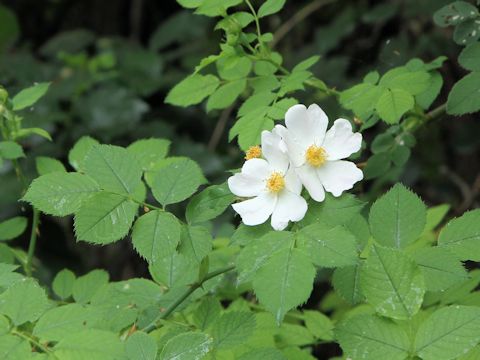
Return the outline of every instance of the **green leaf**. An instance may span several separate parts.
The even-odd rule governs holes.
[[[101,192],[87,200],[80,209],[75,214],[74,226],[77,239],[97,244],[107,244],[118,240],[126,236],[133,222],[138,208],[138,204],[120,195]]]
[[[103,286],[108,283],[109,277],[108,273],[106,271],[97,269],[90,272],[85,275],[78,277],[75,281],[72,289],[73,297],[77,303],[88,303],[93,297],[99,289]]]
[[[227,207],[235,200],[235,196],[230,191],[227,184],[226,183],[219,185],[215,185],[208,187],[200,193],[192,197],[187,206],[186,213],[186,218],[189,223],[192,224],[204,222],[217,217],[224,212]]]
[[[182,6],[189,9],[193,9],[196,8],[201,5],[204,0],[177,0],[178,3]]]
[[[55,277],[52,284],[52,288],[56,295],[63,299],[67,299],[72,295],[73,287],[76,278],[75,274],[71,271],[67,269],[62,269],[64,270],[59,271]]]
[[[170,147],[171,141],[164,139],[160,139],[152,138],[150,139],[144,139],[138,140],[128,146],[127,151],[128,151],[136,155],[137,159],[140,161],[142,169],[145,171],[153,169],[155,163],[164,158],[165,158],[168,153]]]
[[[25,157],[25,155],[21,146],[15,142],[11,141],[0,141],[0,157],[6,159],[13,160],[21,157]]]
[[[22,234],[23,234],[27,226],[28,222],[26,218],[21,216],[17,216],[4,221],[0,223],[0,241],[10,240],[16,238]]]
[[[369,220],[371,232],[373,236],[380,244],[390,247],[403,248],[417,239],[421,234],[425,226],[426,220],[426,208],[422,201],[412,192],[400,184],[396,184],[393,188],[374,203],[371,208],[370,213]]]
[[[340,345],[348,357],[370,360],[386,359],[391,360],[403,360],[408,357],[410,348],[410,341],[407,334],[401,326],[391,321],[376,316],[368,315],[360,315],[348,319],[342,322],[337,326],[335,331]]]
[[[99,144],[98,141],[88,136],[83,136],[78,140],[70,151],[69,150],[68,159],[70,164],[76,171],[84,172],[85,166],[85,159],[87,155],[94,146]]]
[[[471,44],[462,50],[458,58],[459,63],[463,67],[468,70],[475,71],[480,71],[480,43],[478,42]]]
[[[16,111],[24,109],[33,105],[42,97],[44,96],[48,89],[51,83],[38,83],[31,87],[24,89],[14,96],[12,100],[13,110]]]
[[[382,76],[379,85],[392,89],[400,89],[405,91],[412,95],[417,95],[423,92],[428,88],[430,81],[430,74],[426,71],[410,71],[406,66],[401,66],[390,70]]]
[[[286,113],[289,108],[299,102],[295,99],[293,98],[285,98],[275,103],[273,103],[268,112],[268,116],[273,119],[276,120],[280,120],[284,119]]]
[[[2,31],[0,34],[0,52],[8,49],[15,42],[18,37],[20,33],[20,29],[17,18],[14,12],[8,8],[4,6],[0,5],[0,22],[2,25]]]
[[[316,56],[312,56],[302,61],[296,65],[295,66],[292,70],[292,72],[307,70],[310,68],[320,60],[320,56],[314,55]]]
[[[212,297],[204,297],[201,302],[198,306],[194,311],[192,315],[195,326],[201,330],[205,330],[209,328],[220,316],[222,308],[221,304],[216,298]]]
[[[274,14],[280,11],[283,7],[285,3],[285,0],[266,0],[261,6],[258,11],[257,14],[259,18]]]
[[[285,248],[273,254],[270,258],[255,274],[253,280],[253,287],[257,297],[262,305],[268,310],[274,314],[277,322],[281,322],[286,313],[291,309],[305,302],[309,297],[312,290],[314,277],[316,272],[314,267],[307,255],[295,248]]]
[[[124,353],[124,346],[117,334],[106,331],[93,329],[89,329],[77,333],[69,334],[62,339],[53,349],[54,350],[53,354],[58,358],[64,360],[115,360],[123,357]]]
[[[188,332],[174,337],[169,340],[164,347],[159,356],[159,360],[190,360],[199,359],[206,355],[212,348],[213,339],[207,335],[202,333]]]
[[[233,311],[224,314],[215,321],[211,329],[211,333],[214,340],[214,347],[220,349],[227,349],[243,343],[253,334],[256,325],[254,313]]]
[[[32,350],[30,346],[29,342],[19,337],[7,334],[0,336],[0,358],[4,360],[12,360],[29,359],[32,354]]]
[[[35,161],[36,163],[36,168],[39,175],[45,175],[50,173],[59,172],[65,173],[67,172],[63,164],[58,160],[53,158],[40,156],[41,157],[36,157]]]
[[[255,242],[263,236],[270,232],[272,229],[270,224],[267,222],[257,226],[248,226],[241,223],[231,237],[231,244],[234,245],[244,246],[252,242]]]
[[[248,76],[252,68],[252,61],[248,58],[244,56],[231,55],[233,56],[222,57],[218,60],[216,64],[218,72],[221,78],[229,81],[242,79]]]
[[[76,303],[53,308],[44,313],[35,325],[33,331],[33,335],[45,341],[60,341],[71,333],[79,332],[91,327],[97,320],[97,315],[94,311]]]
[[[467,2],[463,1],[455,1],[443,7],[434,13],[434,22],[439,26],[444,27],[448,26],[457,25],[465,21],[465,19],[473,18],[478,15],[478,11],[475,6]]]
[[[273,120],[266,116],[269,107],[261,107],[241,117],[230,130],[229,135],[230,141],[238,135],[238,142],[241,149],[245,151],[251,146],[258,145],[260,142],[261,131],[266,130],[270,130],[273,128],[274,124]]]
[[[441,75],[437,72],[433,72],[431,75],[428,88],[424,92],[419,94],[415,96],[415,99],[418,105],[420,105],[424,109],[428,109],[439,94],[443,85],[443,79]]]
[[[375,105],[382,94],[382,88],[369,83],[362,83],[340,93],[340,101],[343,106],[344,107],[353,111],[360,119],[365,120],[369,118],[375,109]]]
[[[224,15],[226,14],[226,10],[230,7],[240,4],[243,0],[203,0],[203,1],[195,13],[212,17]]]
[[[303,312],[304,316],[305,325],[310,332],[317,338],[324,340],[334,340],[333,329],[333,324],[331,320],[325,315],[317,311],[307,310]]]
[[[438,240],[439,246],[444,247],[450,250],[459,257],[460,260],[465,260],[480,261],[480,210],[474,210],[465,213],[460,217],[452,220],[441,230]]]
[[[125,343],[125,350],[128,360],[153,360],[157,357],[158,348],[157,344],[154,338],[143,332],[137,331],[128,337]]]
[[[184,200],[191,196],[197,190],[200,185],[206,182],[201,170],[197,163],[189,158],[181,157],[172,157],[159,162],[155,168],[153,179],[147,177],[147,181],[151,188],[155,199],[164,206],[170,204],[179,202]]]
[[[32,322],[38,319],[45,311],[49,306],[48,299],[43,289],[32,279],[27,278],[13,284],[4,292],[0,296],[0,313],[9,317],[16,326],[20,325],[28,321]]]
[[[447,113],[454,115],[462,115],[468,113],[472,113],[480,110],[480,103],[478,99],[480,95],[480,86],[477,85],[480,83],[480,72],[473,72],[464,77],[454,85],[448,96],[447,103]]]
[[[352,305],[355,305],[363,301],[364,297],[360,287],[360,265],[354,265],[335,269],[332,279],[332,284],[336,292],[345,300]]]
[[[215,91],[219,85],[219,80],[216,76],[210,75],[205,75],[195,74],[186,78],[175,86],[168,94],[165,100],[165,102],[173,105],[186,107],[192,105],[200,103],[204,99]]]
[[[460,45],[465,46],[475,43],[480,37],[480,32],[479,34],[480,26],[478,20],[472,19],[464,21],[456,26],[454,31],[453,38],[454,42]]]
[[[181,233],[181,241],[179,249],[178,251],[199,264],[210,252],[212,247],[212,237],[208,229],[201,226],[197,226],[183,225]]]
[[[454,359],[467,352],[477,344],[480,340],[480,308],[467,306],[452,306],[438,309],[424,322],[419,326],[415,339],[415,348],[416,354],[425,360],[441,360]]]
[[[357,245],[355,238],[352,234],[341,226],[331,227],[320,223],[316,223],[303,228],[297,233],[298,239],[298,247],[306,252],[305,253],[310,255],[312,261],[316,266],[325,267],[341,267],[356,264],[358,260]]]
[[[149,262],[153,262],[174,252],[180,240],[180,233],[181,229],[180,224],[176,217],[170,213],[159,210],[154,210],[138,218],[133,227],[132,234],[132,242],[137,252]]]
[[[178,287],[191,284],[196,280],[198,273],[198,264],[193,264],[185,255],[173,252],[157,259],[149,264],[149,270],[152,277],[156,282],[161,284],[168,288]]]
[[[102,189],[120,193],[131,194],[140,186],[142,174],[142,170],[140,165],[136,156],[125,149],[117,146],[107,145],[97,145],[92,147],[85,159],[85,173],[95,180],[102,188]]]
[[[389,124],[393,124],[398,123],[400,119],[406,112],[414,107],[414,99],[412,95],[406,91],[401,89],[384,89],[375,106],[377,112],[381,119]]]
[[[430,291],[443,291],[452,286],[467,279],[468,279],[468,274],[460,261],[447,249],[440,247],[432,247],[415,250],[414,258],[425,278],[426,289]]]
[[[33,135],[37,135],[46,139],[50,141],[52,141],[52,139],[49,133],[45,130],[41,128],[22,128],[17,131],[15,139],[19,139]]]
[[[361,270],[360,279],[361,288],[368,302],[373,306],[379,314],[396,319],[406,319],[411,317],[418,312],[422,303],[425,288],[423,276],[418,267],[403,251],[396,249],[374,246],[369,256]]]
[[[209,98],[207,102],[207,112],[216,109],[223,109],[228,107],[234,103],[234,102],[246,88],[247,83],[246,79],[240,79],[231,81],[219,87]]]
[[[81,206],[87,202],[93,195],[98,194],[99,186],[88,176],[78,173],[51,173],[39,177],[32,182],[27,192],[22,200],[29,202],[33,206],[45,213],[57,216],[65,216],[73,213],[79,210]]]
[[[287,358],[282,351],[276,348],[272,347],[257,348],[242,354],[237,360],[287,360]],[[303,360],[298,358],[295,360]],[[294,357],[289,358],[294,360]],[[306,359],[310,360],[310,358]],[[294,348],[297,349],[299,348]]]

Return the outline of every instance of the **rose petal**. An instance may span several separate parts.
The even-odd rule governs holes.
[[[362,141],[362,135],[359,133],[353,133],[351,123],[345,119],[337,119],[332,126],[327,132],[322,146],[326,151],[328,155],[328,160],[332,161],[347,158],[352,154],[360,150]]]
[[[308,207],[307,203],[304,198],[299,195],[293,193],[289,191],[284,191],[279,194],[278,198],[277,203],[273,211],[271,222],[272,227],[276,230],[281,230],[285,229],[288,225],[289,221],[298,221],[302,220],[306,212]]]
[[[267,192],[263,192],[258,196],[254,198],[238,203],[232,205],[233,209],[240,215],[244,224],[251,226],[258,225],[264,223],[272,213],[275,207],[277,200],[277,195]]]
[[[262,153],[265,158],[268,162],[271,168],[283,174],[285,174],[288,168],[289,163],[289,159],[287,154],[283,152],[281,148],[282,138],[278,134],[267,131],[263,131],[261,135],[261,139]]]
[[[322,202],[325,198],[325,193],[324,188],[317,174],[316,169],[311,166],[307,164],[303,166],[295,169],[298,176],[303,185],[307,190],[310,195],[314,200],[318,202]]]
[[[337,197],[341,195],[343,191],[353,188],[355,183],[363,179],[363,172],[352,162],[340,160],[335,161],[328,161],[322,166],[317,169],[317,174],[326,191]]]
[[[265,184],[262,180],[246,175],[242,173],[237,173],[232,176],[228,178],[228,184],[230,191],[234,194],[238,196],[245,197],[250,197],[259,195],[263,191],[265,190]]]

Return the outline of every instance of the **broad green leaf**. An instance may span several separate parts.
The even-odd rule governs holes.
[[[445,360],[454,359],[467,352],[477,344],[480,340],[480,308],[467,306],[452,306],[438,309],[424,322],[420,326],[415,338],[415,348],[416,354],[425,360]]]
[[[401,89],[384,89],[375,106],[377,112],[381,119],[389,124],[393,124],[398,123],[400,119],[406,112],[414,107],[414,99],[412,95],[406,91]]]
[[[74,213],[94,195],[98,193],[100,189],[93,179],[86,175],[78,173],[51,173],[39,177],[33,181],[23,199],[31,204],[38,209],[45,213],[57,216],[65,216]]]
[[[272,347],[264,347],[262,348],[254,349],[242,354],[237,360],[287,360],[287,357],[279,349]],[[295,360],[303,360],[298,358]]]
[[[63,339],[69,334],[81,331],[91,327],[97,320],[97,314],[90,309],[78,304],[73,303],[53,308],[43,314],[35,325],[33,331],[33,335],[45,341],[58,341]]]
[[[244,79],[250,73],[252,66],[252,62],[248,57],[242,56],[232,55],[234,56],[222,57],[216,62],[217,69],[219,74],[221,78],[230,81]]]
[[[425,71],[410,71],[405,67],[399,67],[391,70],[384,75],[380,81],[380,85],[392,89],[401,89],[407,92],[412,95],[417,95],[423,92],[428,88],[430,80],[430,74]]]
[[[465,260],[480,261],[480,210],[474,210],[465,213],[460,217],[452,220],[441,230],[438,240],[439,246],[444,247],[450,250],[459,257],[460,260]]]
[[[53,158],[40,156],[41,157],[36,157],[35,161],[36,163],[36,168],[39,175],[44,175],[55,172],[60,172],[65,173],[67,172],[63,164],[58,160]]]
[[[430,77],[429,84],[428,88],[423,92],[415,96],[415,99],[418,105],[420,105],[424,109],[428,109],[439,94],[443,85],[443,79],[439,72],[432,72]]]
[[[337,326],[335,332],[340,345],[347,356],[353,359],[358,358],[369,360],[377,360],[381,359],[396,360],[403,360],[408,357],[410,348],[410,341],[407,334],[402,327],[389,320],[375,316],[369,315],[359,315],[342,322]]]
[[[270,104],[276,99],[276,95],[269,91],[264,91],[257,94],[251,96],[247,99],[245,101],[240,107],[237,114],[239,118],[240,117],[244,116],[253,111],[259,108],[267,109]]]
[[[240,4],[243,0],[203,0],[200,6],[194,13],[212,17],[219,16],[226,14],[226,10],[230,7]]]
[[[434,13],[434,20],[437,25],[443,27],[455,25],[459,24],[467,19],[476,17],[478,15],[478,11],[475,6],[465,1],[455,1],[443,7]]]
[[[143,332],[138,331],[129,336],[125,343],[125,351],[127,356],[129,360],[155,360],[157,355],[158,347],[156,342],[154,338]]]
[[[463,49],[458,58],[459,63],[466,69],[472,71],[480,71],[480,42],[476,42],[472,44]]]
[[[454,115],[462,115],[468,113],[472,113],[480,110],[480,103],[478,99],[480,95],[480,86],[477,85],[480,83],[480,72],[473,72],[464,77],[454,85],[448,96],[447,105],[447,113]]]
[[[251,146],[258,145],[260,142],[261,132],[264,130],[270,130],[273,128],[274,124],[273,120],[266,115],[268,111],[269,107],[261,107],[250,112],[244,116],[241,117],[230,130],[229,135],[230,141],[238,135],[238,142],[241,149],[245,151]]]
[[[94,146],[99,144],[97,140],[88,136],[83,136],[78,140],[70,151],[69,150],[68,159],[70,164],[76,171],[84,172],[85,168],[85,159],[87,155]]]
[[[191,260],[184,255],[174,252],[167,254],[159,258],[149,264],[149,270],[152,277],[156,282],[161,284],[168,288],[177,287],[192,284],[196,279],[198,275],[198,264],[192,264]]]
[[[375,108],[375,105],[382,94],[382,89],[378,86],[376,86],[370,83],[362,83],[344,91],[340,95],[340,101],[343,106],[348,109],[352,110],[360,119],[365,120],[370,117],[373,112]]]
[[[25,157],[25,155],[23,149],[20,145],[13,141],[0,141],[0,157],[6,159],[11,160],[23,157]]]
[[[46,139],[50,141],[52,141],[52,139],[49,133],[45,130],[41,128],[37,128],[36,127],[32,128],[23,128],[18,130],[15,139],[19,139],[27,137],[33,135],[37,135]]]
[[[279,327],[279,331],[275,338],[278,343],[279,347],[292,346],[303,346],[314,343],[315,339],[312,333],[304,326],[283,322]]]
[[[67,299],[72,295],[73,287],[76,278],[75,274],[71,271],[67,269],[62,269],[64,270],[59,271],[55,277],[52,284],[52,288],[56,295],[63,299]]]
[[[162,257],[167,256],[174,252],[180,240],[180,233],[181,229],[179,221],[170,213],[159,210],[154,210],[138,218],[133,227],[132,234],[132,242],[137,252],[149,262],[154,262]]]
[[[396,184],[393,188],[384,195],[373,204],[370,211],[369,220],[372,236],[381,244],[388,247],[403,248],[417,239],[421,234],[425,226],[426,220],[426,208],[423,202],[412,192],[400,184]]]
[[[192,105],[200,103],[204,99],[215,91],[219,85],[219,80],[216,76],[210,75],[205,75],[195,74],[186,78],[175,86],[168,94],[165,100],[165,102],[173,105],[186,107]]]
[[[354,265],[335,269],[332,279],[332,284],[337,293],[344,299],[352,305],[360,303],[364,298],[360,286],[360,265]]]
[[[186,8],[191,9],[195,8],[201,5],[204,0],[177,0],[178,3],[182,6]]]
[[[226,183],[219,185],[215,185],[208,187],[197,195],[193,196],[187,206],[186,213],[186,218],[188,222],[192,224],[204,222],[214,218],[222,214],[229,205],[234,201],[235,197],[230,191]]]
[[[44,96],[48,89],[51,83],[38,83],[31,87],[24,89],[14,96],[12,100],[13,108],[14,111],[22,110],[35,104],[40,98]]]
[[[236,245],[243,246],[247,245],[252,242],[255,242],[263,236],[270,232],[272,229],[270,224],[267,222],[257,226],[248,226],[241,223],[231,237],[230,241],[232,245]]]
[[[131,194],[140,186],[142,174],[142,169],[135,154],[131,153],[125,149],[117,146],[107,145],[97,145],[92,147],[85,159],[85,173],[95,180],[105,190],[127,194]]]
[[[17,216],[4,221],[0,222],[0,241],[10,240],[15,238],[23,234],[27,226],[28,222],[26,218],[22,216]]]
[[[466,46],[474,43],[480,38],[480,34],[479,32],[480,28],[480,24],[474,19],[469,19],[464,21],[456,26],[454,31],[453,38],[454,42],[462,46]]]
[[[348,231],[341,226],[333,227],[327,226],[320,223],[316,223],[303,228],[297,233],[299,245],[298,243],[299,248],[303,250],[310,255],[312,261],[316,266],[325,267],[340,267],[354,265],[358,262],[357,245],[355,237]]]
[[[108,273],[103,270],[96,269],[90,272],[85,275],[78,277],[75,281],[72,289],[73,297],[77,303],[86,303],[90,301],[99,289],[103,286],[108,283],[109,277]]]
[[[306,310],[303,314],[306,328],[317,338],[325,340],[334,340],[333,329],[333,324],[331,320],[325,315],[317,311],[310,310]]]
[[[9,317],[16,326],[20,325],[28,321],[32,322],[36,320],[46,311],[49,306],[48,299],[43,289],[32,279],[27,279],[27,278],[13,284],[4,292],[0,296],[0,313]]]
[[[0,52],[8,49],[17,39],[20,33],[20,27],[15,13],[8,8],[4,6],[0,5],[0,22],[2,25],[2,31],[0,34]]]
[[[208,229],[201,226],[197,226],[183,225],[181,233],[181,242],[179,248],[179,252],[183,254],[195,262],[199,263],[210,253],[212,246],[212,237]]]
[[[202,333],[188,332],[175,336],[168,341],[159,355],[159,360],[189,360],[200,359],[210,351],[212,347],[213,339],[209,336]]]
[[[253,280],[253,287],[257,297],[262,305],[273,314],[278,322],[281,322],[286,313],[291,309],[305,302],[309,297],[311,292],[316,271],[308,256],[298,249],[292,248],[285,248],[272,255],[268,261],[255,273]]]
[[[427,209],[427,213],[426,224],[424,231],[433,231],[444,219],[446,215],[450,209],[450,205],[446,204],[441,204],[443,205],[438,205]]]
[[[227,349],[235,346],[247,341],[249,337],[253,334],[256,325],[255,321],[255,317],[253,313],[246,312],[232,311],[224,314],[214,322],[210,331],[214,340],[214,347],[220,349]]]
[[[134,220],[139,205],[124,196],[102,192],[88,199],[83,205],[75,214],[74,226],[77,239],[97,244],[107,244],[118,240],[126,236]]]
[[[207,102],[207,112],[216,109],[223,109],[228,107],[234,103],[234,102],[246,88],[247,82],[245,79],[239,79],[227,83],[219,87],[209,98]]]
[[[64,360],[116,360],[123,357],[124,353],[124,346],[117,334],[106,331],[93,329],[89,329],[81,332],[69,334],[62,339],[59,343],[55,345],[53,354],[58,358]]]
[[[273,103],[268,112],[268,116],[273,119],[276,120],[283,120],[288,109],[299,102],[296,99],[292,98],[285,98],[275,103]]]
[[[266,0],[260,7],[258,11],[258,16],[259,18],[274,14],[278,12],[282,9],[284,5],[286,0]]]
[[[314,55],[316,56],[312,56],[302,61],[293,67],[292,72],[306,70],[310,68],[314,65],[320,60],[320,56]]]
[[[153,138],[149,139],[144,139],[138,140],[128,146],[127,150],[132,153],[136,155],[138,160],[139,160],[144,171],[151,170],[156,162],[166,157],[168,153],[170,147],[171,141],[164,139],[160,139]]]
[[[153,194],[156,200],[164,206],[170,204],[179,202],[184,200],[191,196],[197,190],[200,185],[206,182],[201,170],[197,163],[189,158],[179,157],[173,157],[160,161],[155,168],[153,179],[147,180],[152,189]]]
[[[19,360],[28,359],[32,354],[31,346],[28,341],[17,336],[7,334],[0,336],[0,358],[4,360]]]
[[[216,298],[212,297],[205,297],[194,311],[192,315],[193,317],[193,321],[196,327],[203,331],[210,327],[220,316],[222,308],[221,304]]]
[[[415,260],[423,274],[425,279],[426,289],[430,291],[442,291],[458,283],[468,279],[468,273],[455,255],[445,248],[441,247],[430,247],[416,250],[413,255]]]

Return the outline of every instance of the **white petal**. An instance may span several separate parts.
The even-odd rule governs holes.
[[[279,194],[277,202],[272,215],[271,223],[272,227],[276,230],[281,230],[285,229],[290,221],[298,221],[302,220],[306,212],[308,207],[307,203],[304,198],[299,195],[293,193],[289,191],[284,191]]]
[[[293,106],[288,109],[285,115],[285,123],[289,133],[291,139],[304,147],[308,147],[310,145],[314,142],[314,135],[313,135],[309,117],[307,112],[307,108],[303,104],[298,104]]]
[[[327,131],[324,142],[322,146],[326,151],[328,155],[328,160],[336,160],[343,159],[360,150],[362,141],[362,135],[359,133],[353,133],[351,123],[345,119],[337,119],[331,128]]]
[[[291,167],[287,172],[284,179],[285,179],[285,186],[287,190],[295,194],[299,195],[301,192],[302,188],[302,184],[297,174],[293,168]]]
[[[282,173],[285,174],[288,168],[289,163],[289,159],[287,154],[283,152],[281,148],[282,138],[278,134],[271,132],[267,131],[263,131],[261,135],[261,141],[262,153],[265,158],[273,169]]]
[[[317,169],[317,174],[326,191],[337,197],[341,195],[343,191],[351,189],[355,183],[363,179],[363,172],[352,162],[340,160],[335,161],[328,161],[322,166]]]
[[[264,192],[257,197],[238,203],[232,205],[233,209],[240,215],[244,224],[251,226],[258,225],[264,223],[272,213],[276,205],[277,201],[277,196],[268,192]]]
[[[312,104],[307,108],[307,113],[309,118],[310,130],[312,131],[314,138],[314,143],[318,146],[322,144],[325,137],[326,132],[328,124],[328,118],[324,111],[316,104]]]
[[[241,172],[247,176],[260,180],[265,180],[271,174],[272,170],[268,162],[263,159],[255,158],[246,161],[243,166]]]
[[[303,166],[295,169],[298,176],[300,180],[307,190],[310,195],[314,200],[318,202],[322,202],[325,198],[325,192],[322,184],[317,174],[316,169],[307,164]]]
[[[288,156],[291,162],[297,167],[303,165],[305,162],[305,155],[306,147],[300,143],[295,140],[294,137],[290,131],[284,127],[279,125],[275,128],[277,133],[279,133],[282,138],[283,144],[287,151]]]
[[[228,178],[228,184],[230,191],[234,194],[238,196],[245,197],[250,197],[259,195],[265,188],[265,184],[262,180],[246,175],[242,173],[237,173],[232,176]]]

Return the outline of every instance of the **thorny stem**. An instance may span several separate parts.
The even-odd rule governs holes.
[[[152,331],[156,328],[158,322],[165,319],[173,313],[177,307],[181,305],[189,296],[199,288],[207,281],[215,277],[223,274],[233,270],[236,266],[231,265],[211,272],[207,274],[201,279],[190,285],[188,289],[176,300],[161,314],[154,320],[142,330],[148,333]]]
[[[34,207],[33,208],[33,216],[32,225],[28,250],[27,257],[25,265],[25,269],[26,275],[30,277],[32,274],[32,265],[33,255],[35,250],[37,238],[38,224],[39,226],[40,211]]]

